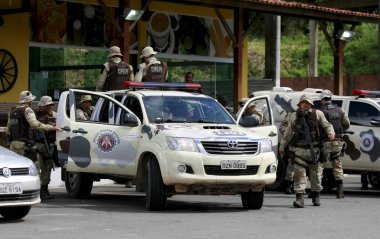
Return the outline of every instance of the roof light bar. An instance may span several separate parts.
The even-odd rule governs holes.
[[[366,90],[354,89],[352,92],[353,95],[380,95],[380,91],[372,91]]]
[[[201,89],[201,85],[197,83],[174,83],[154,82],[141,82],[126,81],[125,80],[124,85],[126,88],[149,88],[168,89],[182,89],[193,90],[197,90]]]

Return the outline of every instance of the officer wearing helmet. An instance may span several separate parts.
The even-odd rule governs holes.
[[[12,108],[9,114],[7,126],[7,134],[10,140],[10,150],[11,150],[21,155],[24,155],[31,152],[27,151],[30,149],[28,146],[32,147],[34,141],[31,129],[36,129],[46,131],[62,131],[62,129],[56,126],[51,125],[42,123],[38,121],[34,112],[31,108],[32,101],[36,98],[30,91],[23,91],[20,93],[18,105],[16,107]],[[37,158],[35,157],[30,158],[36,163]],[[31,155],[35,156],[35,154],[27,154]]]
[[[135,81],[138,82],[166,82],[167,78],[167,63],[162,61],[158,61],[155,56],[158,53],[152,49],[154,48],[147,46],[142,51],[142,53],[140,57],[143,59],[143,63],[139,65],[138,70],[135,76]]]
[[[294,169],[294,191],[296,195],[296,201],[293,202],[293,206],[297,208],[304,208],[304,196],[307,183],[306,170],[308,167],[310,171],[310,178],[312,202],[314,206],[320,206],[319,194],[322,189],[321,180],[322,182],[323,163],[319,161],[320,155],[320,147],[321,131],[324,131],[329,140],[334,140],[335,135],[333,126],[328,122],[324,114],[320,110],[312,109],[311,107],[313,103],[310,96],[304,93],[300,98],[298,105],[299,107],[296,112],[292,113],[289,123],[285,131],[280,144],[279,154],[282,159],[285,155],[285,148],[291,143],[293,147],[294,153],[293,165]],[[309,138],[311,142],[307,142]]]
[[[339,106],[335,105],[331,102],[332,92],[329,90],[323,90],[320,95],[321,101],[321,110],[324,114],[326,118],[333,126],[335,133],[335,138],[333,142],[329,142],[327,135],[323,131],[321,136],[322,142],[325,142],[322,150],[323,156],[327,159],[331,161],[335,180],[337,188],[337,192],[336,194],[337,198],[344,198],[343,185],[343,179],[344,177],[342,165],[342,161],[340,155],[343,145],[343,132],[350,127],[350,122],[347,115],[345,113]]]
[[[104,64],[96,86],[96,91],[102,91],[117,90],[124,89],[123,82],[126,81],[134,81],[134,76],[133,67],[121,59],[122,55],[119,47],[113,45],[109,50],[108,56],[109,60]]]
[[[53,157],[56,153],[55,143],[56,137],[55,131],[51,131],[45,132],[38,130],[34,130],[34,137],[37,147],[39,153],[41,157],[38,161],[39,166],[40,178],[41,183],[40,196],[42,201],[56,198],[52,195],[51,195],[48,189],[48,184],[50,183],[51,175],[51,171],[54,167]],[[38,104],[38,110],[35,112],[37,120],[42,123],[54,126],[56,125],[56,117],[57,113],[51,109],[54,104],[55,104],[50,96],[42,96]]]

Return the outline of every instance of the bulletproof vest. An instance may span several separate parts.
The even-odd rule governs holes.
[[[306,123],[309,129],[311,140],[314,145],[318,144],[320,140],[320,134],[319,125],[315,109],[313,109],[312,112],[306,112],[304,115]],[[306,128],[301,117],[300,118],[299,110],[297,110],[296,114],[297,114],[295,126],[295,130],[292,144],[296,146],[307,146],[309,145],[306,139]]]
[[[46,131],[48,132],[38,130],[34,130],[34,139],[35,141],[40,143],[44,143],[44,137],[45,137],[47,142],[50,143],[54,143],[56,138],[56,132],[54,131]],[[42,113],[42,112],[38,110],[34,113],[36,114],[36,119],[40,122],[44,124],[56,125],[55,124],[55,118],[51,115],[48,113]]]
[[[131,74],[130,69],[130,65],[122,61],[118,63],[117,64],[111,61],[108,62],[110,69],[108,73],[104,88],[105,91],[112,90],[117,90],[124,89],[123,84],[123,82],[129,80],[130,74]]]
[[[27,107],[23,107],[19,108],[13,108],[10,113],[10,127],[10,131],[11,141],[18,140],[20,140],[31,139],[30,132],[30,126],[25,117],[25,112]]]
[[[145,70],[146,70],[146,75],[142,78],[142,82],[166,82],[167,67],[167,63],[163,62],[158,62],[157,63],[149,64]]]
[[[343,132],[342,121],[344,114],[341,108],[329,102],[321,106],[321,110],[324,114],[326,118],[333,126],[335,132],[335,136],[337,137],[341,137],[343,136]],[[321,136],[323,139],[327,139],[327,134],[323,131]]]

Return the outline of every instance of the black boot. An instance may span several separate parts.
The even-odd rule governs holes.
[[[314,206],[318,206],[322,205],[320,203],[319,197],[320,193],[318,192],[311,192],[312,202]]]
[[[304,206],[304,202],[303,195],[305,194],[301,193],[297,193],[299,194],[296,194],[296,201],[293,202],[293,206],[297,208],[303,208]]]
[[[47,200],[53,199],[56,197],[53,195],[51,195],[48,189],[48,186],[46,185],[41,185],[40,192],[40,197],[42,201]]]
[[[285,194],[292,194],[294,193],[293,188],[293,181],[291,181],[285,180]]]
[[[344,198],[343,185],[343,184],[342,180],[338,180],[337,182],[336,180],[337,189],[336,193],[336,197],[339,199]]]

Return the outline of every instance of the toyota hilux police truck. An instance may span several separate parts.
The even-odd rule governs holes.
[[[60,97],[58,108],[57,126],[62,127],[63,131],[57,133],[57,143],[60,160],[63,166],[62,175],[68,194],[77,198],[86,197],[90,195],[94,181],[104,178],[135,180],[136,190],[146,194],[146,207],[150,210],[159,210],[166,206],[167,198],[176,194],[209,194],[213,195],[240,194],[243,206],[248,209],[260,209],[263,203],[265,186],[274,182],[276,178],[277,160],[272,148],[272,137],[277,142],[277,132],[274,123],[268,97],[262,96],[251,99],[259,104],[267,106],[265,125],[257,126],[254,120],[245,119],[245,127],[239,126],[233,117],[216,101],[212,98],[193,91],[185,91],[173,90],[173,87],[191,90],[200,86],[196,84],[176,83],[177,84],[141,82],[126,82],[127,90],[102,93],[73,89],[63,92]],[[90,95],[94,106],[90,120],[76,120],[75,113],[82,95]]]
[[[344,96],[332,95],[332,103],[337,105],[343,109],[348,116],[351,124],[350,128],[344,132],[343,138],[347,145],[342,158],[343,168],[345,173],[359,173],[368,172],[369,180],[372,187],[376,189],[380,189],[380,104],[379,91],[358,90],[354,90],[351,96]],[[313,100],[314,108],[319,108],[321,104],[320,101],[320,94],[323,89],[307,88],[302,91],[294,91],[290,88],[286,87],[274,87],[272,91],[261,91],[253,92],[254,96],[269,95],[276,126],[280,126],[282,120],[288,112],[296,110],[301,95],[306,93],[310,95]],[[269,187],[276,188],[281,187],[286,171],[286,164],[287,160],[279,159],[279,162],[276,182]],[[326,189],[330,189],[335,187],[335,181],[331,169],[331,164],[327,163],[323,179],[323,184]],[[281,136],[279,133],[279,141]]]

